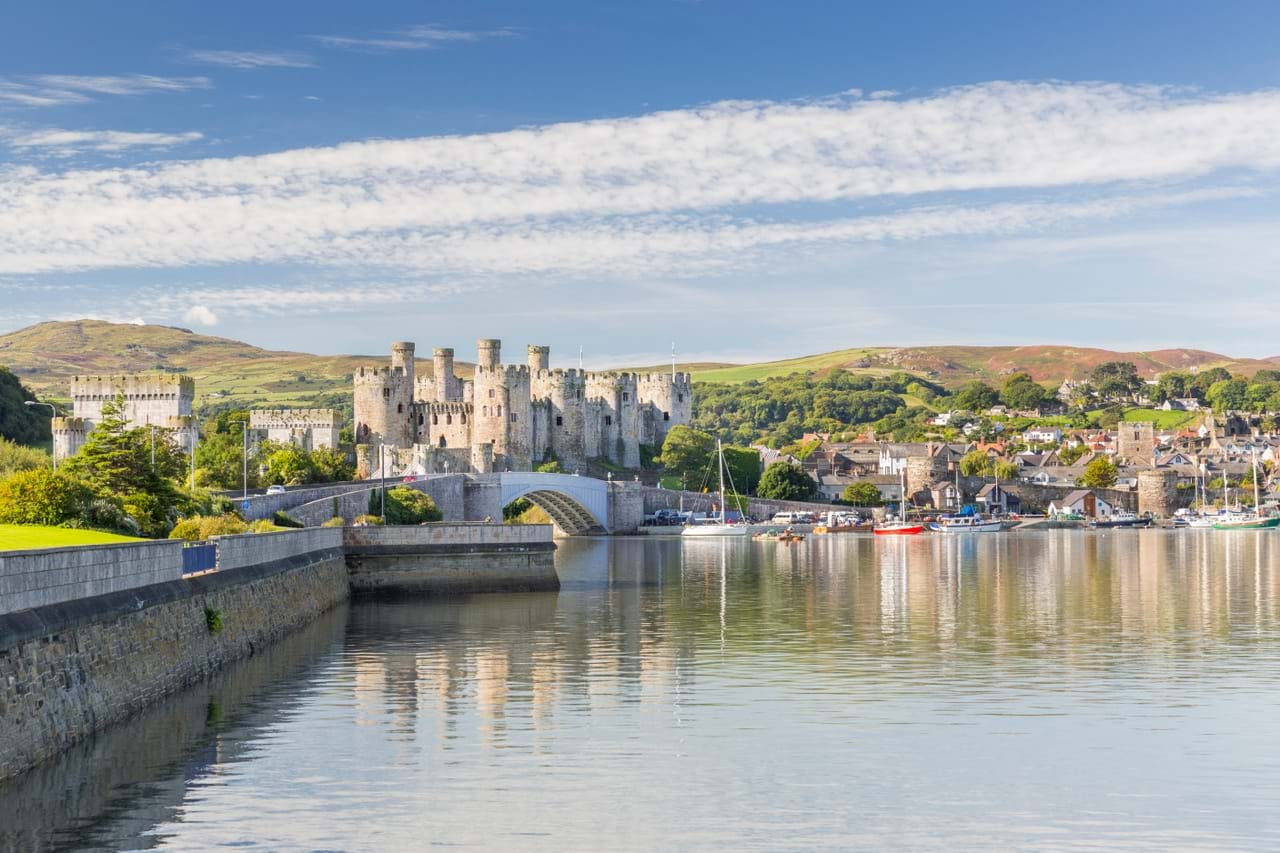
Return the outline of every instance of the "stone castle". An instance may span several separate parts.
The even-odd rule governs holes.
[[[432,376],[416,376],[413,342],[393,343],[390,367],[359,370],[354,376],[354,406],[357,465],[362,477],[379,470],[398,473],[528,471],[548,458],[558,460],[567,473],[595,458],[628,468],[639,467],[641,445],[660,446],[671,426],[690,422],[692,403],[690,375],[673,371],[654,373],[602,372],[549,368],[550,347],[529,345],[526,365],[503,365],[500,340],[481,339],[473,379],[464,380],[454,374],[454,349],[434,349]]]
[[[250,410],[249,439],[254,443],[264,440],[285,444],[292,444],[306,450],[331,449],[340,447],[341,414],[335,409],[273,409],[269,410]]]
[[[187,452],[191,452],[197,440],[198,427],[192,412],[194,400],[194,381],[188,377],[168,374],[121,376],[76,376],[71,379],[70,389],[73,405],[73,416],[54,418],[52,424],[55,459],[62,460],[74,455],[85,442],[90,431],[101,421],[103,404],[123,395],[125,418],[130,428],[152,426],[171,430],[177,443]]]

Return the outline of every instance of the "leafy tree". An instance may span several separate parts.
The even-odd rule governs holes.
[[[183,479],[187,468],[186,457],[167,429],[142,427],[129,428],[124,416],[124,395],[118,395],[115,400],[103,403],[101,419],[78,453],[65,463],[66,473],[85,483],[97,494],[119,497],[143,534],[152,537],[164,536],[182,511],[190,508],[190,499],[178,490],[178,482]]]
[[[808,475],[801,466],[781,461],[772,464],[766,469],[757,488],[757,492],[760,497],[769,499],[803,501],[813,496],[817,488],[816,484]]]
[[[552,460],[544,462],[536,467],[535,471],[539,473],[563,473],[563,468],[561,464],[558,460],[552,459]]]
[[[1252,383],[1263,383],[1280,384],[1280,370],[1268,369],[1260,369],[1253,375]]]
[[[1068,466],[1073,464],[1089,452],[1088,446],[1082,443],[1073,446],[1063,446],[1058,452],[1059,461]]]
[[[1021,472],[1016,463],[1000,459],[1002,460],[995,460],[992,467],[994,476],[1000,480],[1007,481],[1017,480]]]
[[[757,487],[761,477],[761,458],[759,452],[751,448],[729,447],[723,448],[727,479],[738,492],[745,494],[752,494]]]
[[[1119,471],[1115,463],[1109,458],[1105,456],[1098,456],[1087,465],[1084,472],[1078,481],[1078,485],[1089,488],[1111,488],[1118,482]]]
[[[864,507],[876,507],[882,505],[882,496],[875,484],[868,481],[859,481],[846,487],[842,494],[842,502],[853,506]]]
[[[1230,380],[1232,377],[1229,371],[1221,367],[1214,367],[1196,374],[1188,386],[1188,393],[1202,403],[1208,402],[1208,393],[1210,388],[1218,382]]]
[[[238,489],[244,484],[244,439],[243,426],[249,422],[249,412],[241,410],[232,410],[219,413],[205,425],[203,439],[197,444],[195,456],[197,485],[223,489]],[[249,459],[247,488],[256,488],[259,484],[258,471],[259,467],[256,455]]]
[[[259,457],[265,465],[265,479],[268,484],[280,484],[292,486],[301,485],[313,482],[316,471],[309,454],[299,446],[289,445],[274,445],[259,451]]]
[[[660,458],[663,466],[670,473],[681,477],[691,485],[701,483],[705,473],[709,470],[715,449],[715,439],[708,433],[683,425],[672,427],[664,441]]]
[[[310,457],[313,470],[314,482],[324,483],[329,482],[339,482],[351,480],[355,477],[355,467],[345,451],[335,448],[318,448],[310,451]]]
[[[47,453],[34,448],[28,447],[0,436],[0,479],[7,477],[16,472],[51,466],[51,458]]]
[[[36,399],[35,395],[18,380],[7,368],[0,366],[0,437],[23,445],[31,445],[51,442],[50,413],[46,407],[27,407],[24,402]]]
[[[979,380],[975,380],[966,384],[955,396],[953,400],[956,408],[976,412],[983,412],[999,403],[999,394],[990,386]]]
[[[1114,400],[1128,398],[1142,388],[1143,383],[1134,364],[1130,362],[1118,361],[1100,363],[1091,373],[1091,383],[1103,399]]]
[[[98,496],[89,486],[64,472],[43,468],[39,468],[16,473],[0,482],[0,523],[60,526],[90,516],[94,502]]]
[[[396,525],[418,524],[443,520],[443,515],[431,497],[425,493],[407,486],[397,486],[386,491],[384,523]]]
[[[1035,382],[1028,373],[1020,372],[1012,375],[1005,382],[1001,396],[1002,402],[1011,409],[1039,411],[1049,400],[1050,396],[1044,387]]]
[[[1248,393],[1248,383],[1242,379],[1229,379],[1216,382],[1208,389],[1207,400],[1216,412],[1220,413],[1245,409],[1247,405]]]
[[[984,451],[974,450],[967,453],[959,460],[960,473],[968,477],[981,477],[990,476],[993,470],[992,458]]]

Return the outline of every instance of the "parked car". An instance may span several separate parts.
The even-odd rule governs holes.
[[[286,487],[283,485],[276,484],[269,486],[266,490],[266,494],[271,495],[282,494],[286,492]]]

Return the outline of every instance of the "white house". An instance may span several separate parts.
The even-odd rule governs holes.
[[[1063,435],[1062,430],[1056,427],[1037,427],[1026,430],[1023,434],[1023,439],[1029,443],[1051,443],[1056,444],[1061,442]]]
[[[1107,517],[1114,513],[1114,508],[1111,504],[1089,489],[1078,489],[1061,498],[1050,502],[1048,509],[1048,513],[1050,517],[1066,514],[1074,514],[1089,518]]]

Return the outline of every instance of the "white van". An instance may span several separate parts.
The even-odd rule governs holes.
[[[807,513],[793,512],[778,512],[772,518],[770,523],[779,524],[789,524],[796,523],[802,517],[806,517]]]

